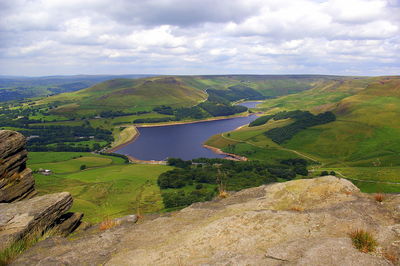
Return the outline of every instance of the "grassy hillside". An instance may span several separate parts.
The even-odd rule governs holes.
[[[231,86],[241,85],[250,87],[259,91],[266,96],[279,96],[298,92],[312,88],[321,82],[337,78],[342,79],[342,77],[315,75],[223,75],[221,76],[194,76],[182,77],[186,83],[194,87],[199,88],[206,89],[210,88],[215,89],[225,89]]]
[[[400,108],[400,77],[377,77],[373,78],[350,78],[326,81],[312,89],[295,94],[265,101],[261,106],[264,111],[271,114],[286,110],[309,110],[314,113],[319,113],[330,110],[336,115],[336,121],[326,124],[312,127],[302,130],[291,139],[279,145],[271,141],[264,133],[270,128],[280,126],[278,122],[270,121],[265,125],[254,127],[246,127],[236,132],[231,132],[216,136],[209,140],[208,144],[220,147],[227,151],[239,153],[252,158],[270,160],[282,156],[281,153],[287,152],[317,161],[321,163],[314,171],[327,170],[334,170],[346,176],[362,180],[377,180],[381,182],[400,182]],[[363,184],[359,185],[366,191],[383,190],[393,192],[400,192],[400,185],[380,183],[380,188],[373,183]],[[280,121],[280,123],[290,123],[287,121]]]
[[[199,102],[204,101],[207,97],[206,93],[200,90],[187,86],[178,79],[171,77],[156,77],[158,78],[136,79],[138,80],[128,79],[119,79],[107,81],[86,89],[71,93],[66,93],[46,98],[38,102],[38,104],[52,104],[58,106],[51,112],[57,114],[66,114],[64,113],[83,115],[92,114],[99,114],[100,112],[108,110],[129,112],[148,111],[157,106],[163,105],[186,106],[194,105]]]
[[[370,79],[367,86],[353,95],[345,98],[328,107],[337,115],[337,121],[305,130],[283,145],[292,149],[296,149],[315,154],[334,165],[351,166],[387,166],[400,165],[400,78],[392,78]]]
[[[40,168],[53,170],[53,174],[48,176],[40,174],[34,174],[36,183],[36,190],[41,194],[53,193],[58,192],[67,191],[71,193],[74,199],[72,211],[81,212],[85,213],[84,220],[95,223],[110,218],[137,213],[155,212],[164,208],[159,188],[157,185],[157,177],[162,173],[171,169],[173,167],[158,165],[149,165],[125,164],[121,158],[109,156],[98,155],[90,153],[74,152],[30,152],[29,155],[28,165],[32,170],[36,170]],[[80,165],[86,165],[86,170],[80,170]]]

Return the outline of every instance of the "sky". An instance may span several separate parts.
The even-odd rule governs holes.
[[[185,75],[212,74],[324,74],[347,75],[400,75],[400,0],[0,0],[0,75],[22,75],[29,76],[91,74],[181,74]]]

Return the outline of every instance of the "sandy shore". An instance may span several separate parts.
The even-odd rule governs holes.
[[[246,117],[254,114],[257,115],[256,113],[246,113],[246,114],[234,116],[229,116],[212,118],[200,120],[192,121],[186,121],[174,122],[170,122],[154,124],[136,124],[134,125],[138,128],[145,127],[153,127],[168,126],[177,125],[190,124],[206,122],[213,121],[224,120],[236,118],[241,117]]]
[[[151,161],[141,160],[136,158],[130,155],[126,155],[130,161],[131,162],[142,164],[153,164],[166,165],[167,163],[167,161],[163,161],[149,160]]]
[[[213,152],[217,154],[225,155],[228,156],[224,159],[228,159],[240,161],[248,161],[248,158],[243,156],[240,156],[235,154],[223,152],[221,149],[211,146],[203,144],[203,148],[204,147],[213,151]]]

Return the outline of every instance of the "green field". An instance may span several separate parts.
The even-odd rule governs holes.
[[[28,167],[35,169],[41,168],[53,170],[54,174],[47,176],[38,173],[34,174],[36,182],[36,188],[39,194],[43,194],[67,191],[73,195],[74,203],[71,211],[82,212],[85,214],[84,220],[92,223],[99,222],[105,219],[138,213],[156,212],[163,209],[163,205],[159,188],[156,182],[158,176],[163,172],[172,169],[172,167],[159,165],[124,164],[122,158],[84,153],[56,152],[31,152],[29,155]],[[82,171],[80,169],[81,164],[85,164],[88,168]]]

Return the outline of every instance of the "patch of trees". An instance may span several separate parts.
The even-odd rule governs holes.
[[[292,111],[283,111],[272,115],[268,115],[262,116],[258,118],[249,124],[250,127],[262,125],[266,123],[270,120],[272,119],[277,120],[281,120],[289,118],[297,119],[301,119],[304,117],[304,113],[308,113],[311,114],[307,111],[296,110]]]
[[[89,126],[45,126],[47,125],[40,126],[37,125],[24,128],[20,132],[27,137],[34,136],[33,138],[29,138],[27,145],[27,149],[31,151],[91,151],[90,147],[86,145],[79,145],[79,142],[92,140],[95,141],[102,141],[111,142],[113,139],[111,131],[98,128],[93,128]],[[93,149],[99,149],[100,145],[94,142]],[[65,144],[65,142],[72,142],[77,144]],[[50,144],[58,144],[55,146],[47,146]]]
[[[274,119],[279,120],[279,119],[292,118],[296,120],[296,121],[288,125],[278,128],[274,128],[266,132],[265,131],[265,135],[270,138],[276,143],[280,144],[287,140],[291,139],[294,135],[303,130],[309,127],[324,124],[335,121],[336,119],[335,115],[331,112],[327,112],[316,115],[314,115],[307,111],[294,111],[292,112],[288,112],[279,116],[274,116]]]
[[[163,105],[161,106],[160,106],[153,108],[153,111],[158,113],[161,114],[170,115],[174,115],[174,109],[172,107]]]
[[[108,142],[113,141],[112,132],[104,129],[88,127],[76,126],[48,126],[45,125],[41,126],[30,126],[27,131],[23,130],[19,132],[27,136],[35,135],[39,137],[32,138],[27,142],[30,143],[48,144],[52,143],[73,142],[78,139],[82,141],[86,141],[92,139],[108,141]]]
[[[163,192],[162,195],[163,200],[165,208],[173,208],[187,206],[192,204],[193,203],[197,202],[208,201],[212,199],[216,194],[216,190],[212,190],[210,191],[206,189],[195,189],[197,190],[188,191],[182,190],[178,190],[170,192]]]
[[[333,171],[327,172],[329,171],[322,171],[320,175],[321,176],[328,176],[329,175],[336,176],[336,173]]]
[[[33,152],[83,152],[90,152],[91,148],[87,145],[80,145],[76,146],[62,143],[59,143],[54,146],[40,145],[36,144],[28,145],[27,146],[28,151]]]
[[[99,115],[103,118],[111,118],[124,116],[135,115],[139,115],[143,114],[150,113],[149,111],[143,111],[133,112],[129,112],[129,113],[118,110],[116,111],[107,110],[109,111],[102,111]]]
[[[186,118],[200,119],[212,116],[212,117],[232,115],[238,113],[245,112],[247,109],[247,107],[241,106],[233,106],[229,104],[225,104],[207,101],[197,105],[193,107],[181,108],[176,109],[174,113],[177,120],[180,120]]]
[[[259,126],[265,124],[275,116],[273,115],[264,115],[266,116],[262,116],[253,121],[249,124],[249,127]]]
[[[194,106],[192,107],[184,107],[176,109],[174,113],[176,118],[176,120],[181,120],[187,118],[200,119],[205,118],[209,116],[207,113],[205,113],[203,109],[198,106]]]
[[[299,158],[294,158],[296,159],[289,159],[283,160],[279,163],[286,165],[288,165],[292,171],[293,172],[299,175],[305,176],[309,175],[308,174],[307,166],[308,164],[307,160]]]
[[[167,163],[178,168],[162,173],[158,178],[157,182],[161,189],[165,206],[169,208],[188,205],[195,202],[211,199],[216,192],[209,190],[221,185],[227,190],[240,190],[246,188],[253,187],[277,181],[277,178],[282,178],[288,180],[295,178],[297,174],[307,175],[307,161],[300,159],[284,160],[280,164],[274,165],[258,161],[250,161],[242,162],[219,159],[202,158],[190,161],[186,161],[175,158],[170,158]],[[195,187],[197,192],[192,192]]]
[[[232,115],[237,113],[241,113],[247,111],[248,109],[247,107],[238,105],[232,105],[234,106],[228,105],[215,103],[208,101],[201,103],[198,105],[210,114],[215,117],[218,116],[227,116]]]
[[[191,166],[192,165],[192,161],[188,160],[188,161],[183,160],[179,158],[168,158],[167,160],[167,164],[170,166],[172,166],[180,168],[187,168]]]

